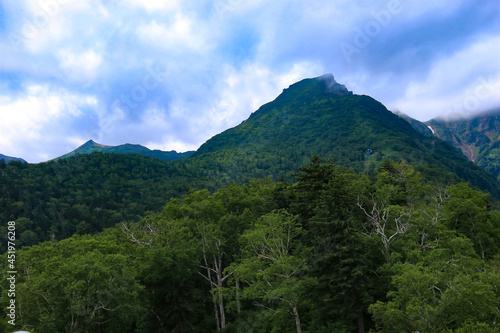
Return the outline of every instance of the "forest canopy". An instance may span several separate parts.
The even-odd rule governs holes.
[[[447,185],[426,182],[414,167],[405,163],[386,160],[373,176],[354,172],[314,156],[308,165],[300,168],[293,176],[296,181],[260,179],[241,185],[232,184],[216,191],[195,190],[169,200],[159,212],[146,214],[137,222],[123,221],[93,236],[82,231],[62,241],[52,240],[20,249],[17,253],[16,299],[20,307],[16,328],[36,332],[362,332],[499,332],[500,302],[500,212],[492,208],[487,194],[476,190],[466,183]],[[6,316],[8,281],[2,276],[1,289],[2,318]],[[2,320],[1,331],[8,331],[7,320]],[[21,217],[17,224],[30,223]]]

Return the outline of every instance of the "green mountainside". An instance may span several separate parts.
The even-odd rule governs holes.
[[[468,159],[480,166],[500,179],[500,109],[493,112],[476,116],[468,119],[446,120],[438,118],[430,120],[426,124],[433,129],[437,137],[448,142],[461,150]]]
[[[463,118],[448,120],[441,118],[435,118],[424,123],[414,119],[404,114],[397,114],[407,121],[419,132],[424,135],[437,137],[447,142],[456,148],[471,161],[496,177],[500,181],[500,110],[495,110],[468,118]]]
[[[441,177],[441,181],[452,173],[482,189],[487,190],[496,196],[500,195],[498,182],[491,175],[467,160],[447,143],[438,139],[424,135],[415,130],[407,121],[389,111],[379,102],[368,96],[353,94],[336,82],[331,74],[319,78],[306,79],[292,85],[273,101],[264,105],[255,112],[244,122],[213,137],[200,147],[192,156],[202,165],[209,165],[211,170],[235,182],[245,181],[249,174],[255,178],[270,176],[276,177],[283,172],[287,175],[298,166],[306,164],[312,155],[317,155],[325,159],[332,159],[338,164],[350,167],[357,171],[372,172],[386,159],[403,160],[420,168],[426,177]]]
[[[25,163],[27,162],[24,159],[20,158],[7,156],[2,154],[0,154],[0,164],[3,160],[4,163],[8,163],[12,161],[19,161]]]
[[[85,154],[46,163],[30,164],[15,161],[5,165],[0,164],[0,220],[7,221],[17,220],[18,245],[30,245],[53,239],[64,239],[76,233],[95,233],[122,221],[137,221],[148,211],[157,211],[172,197],[182,196],[192,188],[214,188],[197,173],[161,160],[147,156],[97,152],[89,155]],[[6,244],[5,239],[0,238],[0,252],[5,249]]]
[[[92,140],[90,140],[85,143],[76,149],[53,160],[56,160],[68,158],[80,154],[89,154],[97,152],[108,153],[134,154],[138,154],[157,158],[164,161],[170,161],[188,157],[194,152],[190,151],[182,153],[178,153],[175,151],[171,151],[151,150],[146,147],[136,144],[126,144],[115,146],[108,146],[97,143]]]
[[[426,136],[434,136],[433,130],[430,129],[428,125],[413,118],[401,112],[396,112],[394,113],[405,120],[418,132]]]
[[[390,159],[414,165],[428,182],[451,184],[464,180],[500,199],[500,187],[495,178],[463,157],[456,149],[439,139],[424,136],[413,129],[408,122],[387,110],[381,103],[368,96],[354,95],[342,85],[337,84],[331,74],[316,78],[303,80],[287,88],[273,101],[262,106],[243,123],[211,138],[189,157],[180,159],[183,154],[172,153],[177,160],[163,161],[147,156],[123,153],[152,152],[138,145],[104,146],[90,141],[71,153],[63,156],[59,160],[36,164],[10,163],[2,166],[0,184],[0,219],[6,221],[24,218],[19,231],[21,244],[33,244],[51,239],[64,239],[75,233],[94,233],[124,220],[136,221],[148,211],[158,211],[169,198],[183,196],[191,189],[206,189],[213,191],[233,183],[243,184],[252,179],[269,177],[277,181],[283,175],[289,181],[293,180],[290,175],[300,167],[307,164],[314,155],[373,177],[384,161]]]

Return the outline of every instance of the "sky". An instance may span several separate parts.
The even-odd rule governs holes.
[[[500,107],[500,1],[494,0],[240,0],[1,0],[0,5],[0,154],[22,158],[31,163],[43,162],[69,152],[90,139],[105,145],[140,144],[152,149],[184,151],[195,150],[210,137],[239,124],[262,105],[274,99],[288,86],[302,79],[332,73],[337,81],[355,93],[369,95],[383,103],[391,111],[405,113],[421,122],[440,116],[468,116]]]

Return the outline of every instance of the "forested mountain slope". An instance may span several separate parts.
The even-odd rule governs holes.
[[[436,136],[448,142],[454,146],[460,149],[467,158],[494,175],[500,180],[500,110],[490,112],[466,119],[447,120],[438,118],[430,120],[426,124],[432,128]]]
[[[136,144],[126,144],[114,146],[103,145],[90,140],[85,143],[76,149],[53,160],[57,160],[67,158],[77,155],[84,154],[89,154],[97,152],[108,153],[134,154],[138,154],[157,158],[164,161],[170,161],[189,157],[193,152],[191,151],[183,153],[177,153],[176,151],[172,151],[150,150],[149,148]]]
[[[287,88],[273,101],[264,105],[241,124],[211,138],[189,157],[173,161],[164,161],[136,154],[88,153],[104,148],[91,140],[80,149],[83,153],[72,157],[34,165],[15,162],[0,166],[0,219],[5,221],[22,219],[19,225],[19,245],[29,245],[52,239],[64,239],[75,233],[94,233],[123,221],[136,221],[148,211],[158,211],[169,198],[184,196],[191,189],[206,189],[213,191],[233,183],[244,183],[251,179],[269,177],[277,181],[282,176],[291,181],[290,174],[307,163],[314,154],[336,163],[373,176],[384,160],[391,159],[414,165],[428,181],[452,184],[462,179],[498,198],[500,194],[499,185],[496,179],[466,159],[452,147],[439,139],[426,137],[417,132],[404,120],[390,112],[380,103],[368,96],[354,95],[342,85],[337,84],[331,74],[316,78],[303,80]],[[0,249],[5,250],[5,242],[1,242]]]
[[[444,141],[418,133],[411,125],[369,96],[354,95],[328,75],[295,83],[271,102],[261,107],[241,124],[209,139],[193,156],[169,162],[138,154],[91,152],[99,144],[88,142],[89,152],[37,165],[18,162],[0,163],[0,221],[10,221],[0,225],[0,278],[0,332],[11,330],[8,313],[11,270],[16,269],[16,329],[42,333],[65,332],[299,332],[499,332],[500,212],[494,209],[487,191],[499,198],[498,181]],[[8,230],[15,227],[15,245],[7,252]]]
[[[157,211],[172,197],[179,196],[188,192],[190,188],[214,188],[202,179],[201,175],[192,170],[150,157],[133,154],[112,154],[94,153],[90,155],[81,155],[58,161],[36,164],[13,162],[6,165],[0,164],[0,220],[5,221],[17,220],[17,236],[18,245],[30,245],[53,239],[64,239],[76,233],[95,233],[125,220],[136,221],[148,211]],[[1,252],[6,250],[6,225],[2,223],[0,229],[2,236],[0,243]]]
[[[490,191],[496,197],[500,196],[499,183],[489,174],[464,158],[461,154],[448,144],[438,139],[425,136],[418,132],[406,121],[389,111],[379,102],[368,96],[354,95],[343,86],[335,82],[334,77],[330,74],[318,78],[306,79],[292,85],[273,101],[264,105],[255,112],[244,122],[213,137],[200,147],[193,155],[201,165],[209,165],[211,171],[235,181],[244,181],[248,175],[255,177],[262,177],[272,175],[276,177],[282,172],[288,174],[297,167],[305,164],[313,154],[326,159],[332,158],[336,163],[353,168],[358,171],[372,172],[386,159],[404,160],[413,165],[418,165],[425,177],[442,177],[443,182],[452,181],[452,173],[480,188]]]
[[[7,156],[2,154],[0,154],[0,163],[8,163],[12,161],[18,161],[26,163],[26,161],[21,158]]]

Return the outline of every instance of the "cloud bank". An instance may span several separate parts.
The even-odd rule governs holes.
[[[30,162],[40,162],[62,155],[91,138],[103,144],[139,143],[154,149],[186,151],[194,149],[215,134],[240,123],[261,105],[275,98],[282,90],[298,80],[331,72],[337,80],[355,93],[371,95],[391,109],[404,112],[422,121],[441,115],[477,113],[500,106],[500,3],[495,0],[415,1],[390,0],[372,1],[313,1],[289,0],[277,2],[232,0],[154,1],[124,0],[112,2],[101,0],[22,0],[1,2],[0,8],[0,153],[23,158]]]

